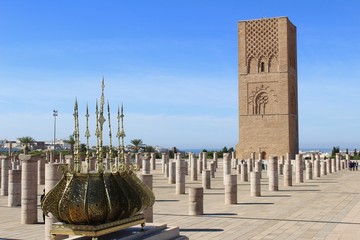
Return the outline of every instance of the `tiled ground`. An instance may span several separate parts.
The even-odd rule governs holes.
[[[186,235],[191,239],[293,239],[360,239],[360,171],[353,171],[344,170],[312,180],[306,180],[302,183],[293,183],[293,187],[283,187],[283,177],[279,176],[279,192],[268,192],[268,180],[265,173],[262,179],[262,197],[250,197],[249,182],[240,182],[240,176],[238,180],[238,203],[234,205],[224,205],[224,189],[220,162],[216,178],[211,181],[212,189],[204,191],[204,216],[188,216],[188,189],[184,195],[175,195],[175,185],[170,185],[161,172],[159,163],[154,173],[154,191],[157,199],[154,208],[154,223],[166,223],[170,226],[179,226],[182,235]],[[20,225],[20,207],[14,208],[7,207],[7,197],[0,196],[0,239],[44,239],[44,224]],[[201,181],[191,182],[188,175],[186,188],[201,186]],[[42,191],[43,186],[39,186],[39,197]],[[40,209],[39,211],[39,221],[42,220]]]

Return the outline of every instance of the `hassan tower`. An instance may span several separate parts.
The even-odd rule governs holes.
[[[289,152],[289,157],[293,158],[298,151],[298,100],[297,77],[297,58],[296,27],[291,23],[287,17],[280,17],[278,18],[268,18],[246,21],[239,21],[238,26],[238,89],[239,95],[238,99],[239,109],[239,141],[236,147],[236,158],[241,159],[250,158],[252,152],[259,153],[264,160],[271,155],[285,155]]]

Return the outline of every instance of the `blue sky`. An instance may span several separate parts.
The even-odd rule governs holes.
[[[214,1],[210,0],[154,1],[27,1],[0,1],[0,137],[11,140],[28,135],[38,140],[51,140],[53,136],[53,109],[58,110],[57,125],[57,138],[67,138],[73,132],[73,101],[78,98],[81,118],[80,131],[84,132],[84,118],[86,102],[90,109],[90,118],[94,118],[95,99],[100,97],[101,78],[105,78],[105,93],[111,105],[113,132],[116,132],[116,113],[118,105],[124,102],[125,116],[126,143],[135,138],[142,138],[145,144],[184,148],[210,148],[235,147],[238,140],[237,71],[237,21],[269,17],[287,16],[297,27],[300,148],[330,148],[334,146],[359,148],[360,122],[359,94],[360,86],[360,3],[356,1]],[[92,119],[90,129],[93,135],[95,126]]]

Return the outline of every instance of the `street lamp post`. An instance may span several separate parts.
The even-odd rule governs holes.
[[[54,122],[54,153],[55,155],[55,151],[56,137],[56,118],[58,115],[58,111],[57,110],[53,110]]]

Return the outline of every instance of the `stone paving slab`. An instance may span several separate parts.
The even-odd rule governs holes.
[[[154,179],[153,189],[156,196],[156,201],[154,207],[154,223],[165,223],[171,226],[179,226],[181,235],[185,235],[192,239],[330,239],[359,239],[360,233],[360,183],[360,171],[351,171],[345,170],[310,180],[304,180],[304,183],[293,183],[293,187],[283,187],[283,177],[279,175],[279,192],[268,192],[268,180],[265,173],[261,181],[261,197],[250,197],[250,182],[241,182],[238,175],[238,203],[234,205],[224,205],[224,188],[222,179],[221,160],[218,168],[216,178],[211,181],[212,189],[204,189],[204,216],[188,216],[188,187],[201,187],[201,180],[192,182],[190,176],[186,176],[186,193],[181,195],[175,195],[175,184],[170,185],[161,172],[161,165],[157,164],[157,170],[153,171]],[[7,207],[7,197],[0,196],[0,239],[44,239],[44,224],[24,225],[20,224],[20,207]],[[38,192],[39,199],[44,186],[39,184]],[[37,215],[40,223],[42,220],[42,214],[40,208]]]

